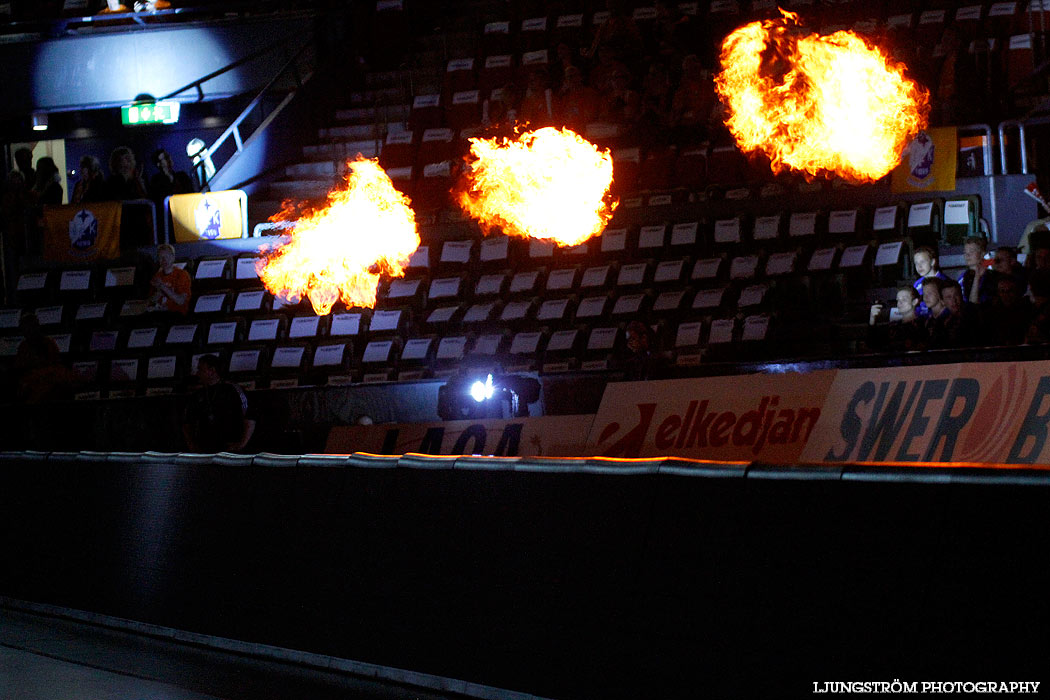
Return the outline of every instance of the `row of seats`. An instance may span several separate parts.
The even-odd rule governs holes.
[[[605,371],[621,367],[626,360],[623,325],[600,325],[562,329],[438,336],[434,335],[374,340],[355,346],[354,342],[298,342],[273,345],[248,344],[191,351],[169,348],[153,351],[82,355],[70,363],[78,384],[78,399],[164,394],[182,390],[202,354],[216,354],[231,378],[247,389],[290,388],[312,385],[340,385],[354,382],[407,381],[430,377],[448,378],[461,369],[464,362],[508,372]],[[770,327],[769,315],[755,314],[740,318],[695,318],[667,327],[673,339],[672,347],[661,355],[661,360],[684,366],[697,364],[708,348],[732,349],[765,341]]]

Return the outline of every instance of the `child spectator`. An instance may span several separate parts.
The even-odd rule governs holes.
[[[189,310],[189,302],[191,294],[191,281],[188,273],[174,265],[175,259],[175,250],[170,244],[163,244],[158,247],[158,270],[154,275],[151,281],[152,292],[149,302],[149,310],[173,314],[186,315]]]
[[[599,117],[601,121],[623,125],[632,125],[636,123],[640,115],[640,98],[637,92],[630,88],[630,75],[625,68],[618,68],[611,77],[611,89],[607,92],[601,107]]]
[[[996,293],[994,282],[994,274],[988,274],[989,270],[985,262],[985,256],[987,249],[987,242],[984,237],[967,237],[964,242],[964,262],[967,268],[959,277],[957,281],[961,288],[964,301],[983,304],[993,300]]]
[[[530,124],[530,128],[534,129],[550,125],[552,120],[553,112],[553,96],[552,91],[549,87],[547,77],[544,71],[538,69],[530,72],[527,86],[522,105],[522,119]]]
[[[912,285],[921,298],[923,295],[924,281],[934,278],[945,280],[949,279],[939,268],[938,256],[935,250],[929,247],[924,246],[916,249],[913,258],[915,269],[919,277]],[[921,301],[917,310],[918,316],[926,316],[929,312],[925,303]]]

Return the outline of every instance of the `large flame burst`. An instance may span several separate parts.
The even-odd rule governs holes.
[[[726,124],[744,152],[760,151],[770,158],[774,173],[789,169],[814,175],[836,174],[855,182],[874,181],[884,176],[900,162],[905,145],[927,124],[928,92],[903,75],[903,66],[890,62],[884,54],[850,31],[841,31],[825,36],[804,33],[799,27],[797,15],[782,10],[782,18],[750,23],[735,30],[723,42],[721,56],[722,72],[715,78],[716,89],[730,112]]]
[[[608,194],[613,176],[613,164],[611,156],[569,129],[547,127],[518,135],[515,139],[470,139],[472,160],[468,162],[465,176],[469,187],[458,195],[458,202],[466,213],[479,221],[486,231],[498,225],[506,234],[552,241],[561,246],[578,245],[601,232],[612,215],[616,203],[610,203]]]
[[[390,179],[376,161],[359,157],[348,163],[350,169],[345,188],[329,193],[327,206],[297,221],[288,241],[265,252],[258,264],[259,276],[270,293],[296,302],[306,295],[318,315],[330,313],[335,302],[341,299],[348,306],[374,307],[380,274],[402,276],[410,257],[420,244],[414,214],[407,198],[395,189]]]

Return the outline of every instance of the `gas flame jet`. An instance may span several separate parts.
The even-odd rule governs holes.
[[[773,172],[794,171],[805,173],[807,177],[837,175],[853,183],[872,182],[886,175],[899,163],[906,145],[928,124],[928,91],[904,76],[904,66],[890,61],[882,51],[848,30],[824,36],[808,33],[799,26],[797,14],[781,10],[782,17],[744,25],[730,34],[721,45],[721,71],[715,78],[716,89],[728,111],[726,124],[742,151],[763,153],[770,159]]]
[[[421,244],[409,199],[395,189],[390,179],[376,161],[359,156],[350,163],[345,188],[329,193],[326,206],[298,220],[289,235],[289,240],[266,251],[257,264],[260,279],[271,293],[296,303],[305,295],[318,315],[327,315],[340,298],[347,306],[374,307],[380,274],[402,277],[410,257]]]
[[[603,151],[571,130],[546,127],[538,130],[522,133],[513,139],[470,139],[470,154],[465,171],[466,189],[458,193],[457,200],[463,211],[479,222],[486,234],[496,225],[507,235],[549,240],[560,246],[579,245],[603,230],[617,204],[610,201],[609,192],[613,177],[613,162],[609,151]]]

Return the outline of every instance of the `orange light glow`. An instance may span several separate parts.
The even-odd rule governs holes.
[[[329,193],[327,205],[297,221],[286,242],[264,252],[257,265],[259,276],[266,288],[273,294],[296,303],[305,295],[318,315],[326,315],[340,298],[347,306],[374,307],[380,274],[402,277],[410,257],[420,244],[414,216],[407,198],[395,189],[390,179],[377,162],[359,157],[348,164],[350,171],[343,189]]]
[[[826,36],[805,33],[799,26],[797,15],[782,10],[782,18],[750,23],[735,30],[723,42],[721,56],[722,71],[715,79],[717,91],[728,110],[726,124],[743,152],[761,152],[770,158],[775,174],[791,169],[813,176],[835,174],[853,182],[870,182],[887,175],[901,160],[904,148],[928,122],[928,91],[903,76],[904,67],[889,60],[884,53],[852,32],[842,30]]]
[[[468,188],[457,197],[461,208],[480,223],[487,234],[493,226],[499,226],[505,234],[528,238],[545,239],[562,246],[576,246],[602,231],[612,215],[616,203],[610,203],[608,194],[613,178],[613,162],[609,152],[601,150],[571,130],[548,127],[521,134],[515,139],[470,139],[472,160],[468,162],[466,172]]]

